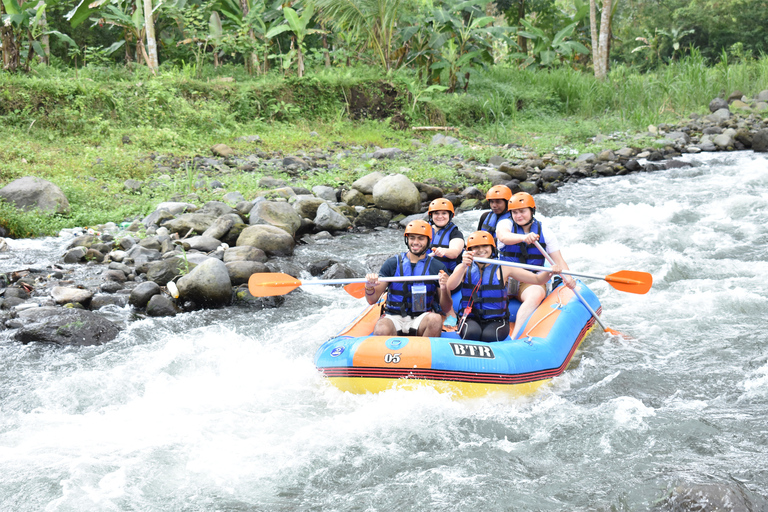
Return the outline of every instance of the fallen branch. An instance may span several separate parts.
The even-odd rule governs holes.
[[[423,127],[412,127],[412,131],[452,131],[459,132],[459,128],[455,127],[451,127],[429,126],[425,126]]]

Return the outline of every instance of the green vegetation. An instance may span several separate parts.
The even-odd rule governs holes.
[[[452,157],[484,159],[509,150],[508,143],[542,153],[570,154],[586,150],[595,134],[646,130],[647,125],[674,122],[693,112],[705,113],[708,100],[739,89],[750,95],[768,87],[768,12],[766,0],[681,0],[596,3],[598,19],[605,5],[611,27],[610,71],[605,79],[595,80],[589,9],[594,0],[418,0],[299,0],[288,4],[258,0],[96,0],[46,0],[39,2],[0,0],[0,43],[4,60],[0,78],[0,121],[4,129],[0,152],[0,185],[29,174],[48,179],[61,187],[73,206],[68,216],[43,217],[0,203],[0,222],[14,237],[53,234],[62,228],[130,219],[146,214],[158,201],[195,193],[201,201],[217,199],[210,190],[196,188],[201,172],[189,163],[195,155],[209,156],[212,145],[225,142],[239,154],[259,152],[265,159],[303,151],[319,153],[342,147],[397,147],[408,150],[414,137],[428,141],[431,134],[409,132],[409,125],[458,126],[465,149],[431,147],[415,152],[407,164],[344,158],[322,172],[297,177],[304,186],[347,184],[372,169],[397,171],[404,164],[413,178],[460,182],[449,163]],[[228,172],[227,187],[248,196],[259,192],[260,172]],[[123,189],[126,178],[146,183],[139,193]],[[262,137],[259,145],[236,140],[255,133]]]

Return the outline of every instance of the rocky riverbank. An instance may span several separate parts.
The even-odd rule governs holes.
[[[246,138],[256,148],[247,155],[238,155],[222,143],[212,148],[212,157],[198,157],[190,161],[155,157],[157,179],[150,183],[126,180],[125,188],[157,187],[193,165],[199,188],[216,189],[222,199],[201,204],[197,196],[170,197],[145,218],[61,232],[71,240],[54,267],[16,269],[0,274],[0,319],[4,328],[13,330],[12,338],[25,343],[33,341],[61,344],[88,345],[104,343],[117,337],[118,327],[97,311],[106,306],[133,307],[138,315],[171,316],[183,311],[240,304],[255,308],[279,306],[283,298],[255,298],[247,290],[248,279],[252,273],[281,272],[297,276],[301,270],[289,260],[297,244],[309,244],[350,231],[365,232],[402,226],[413,218],[422,218],[429,202],[437,197],[448,197],[460,212],[485,207],[484,190],[487,185],[503,184],[514,190],[533,194],[555,192],[560,186],[585,178],[647,172],[687,165],[674,159],[686,152],[747,150],[768,151],[768,122],[760,114],[768,110],[768,90],[751,99],[739,94],[710,102],[710,116],[691,116],[685,123],[652,127],[644,134],[596,137],[595,143],[623,148],[576,155],[538,155],[510,145],[501,148],[486,163],[460,157],[444,157],[434,163],[450,167],[471,186],[461,187],[435,180],[415,182],[408,177],[408,164],[424,148],[418,140],[408,152],[397,148],[369,149],[341,145],[294,155],[266,154],[258,150],[259,136]],[[306,176],[323,169],[332,169],[340,158],[373,159],[396,159],[400,172],[387,175],[375,171],[343,186],[315,186],[310,191],[301,185]],[[32,177],[15,181],[0,190],[0,196],[20,207],[66,212],[69,202],[54,184]],[[250,199],[226,187],[229,175],[243,172],[259,172],[264,192]],[[324,279],[358,277],[342,261],[324,260],[312,265],[309,272]],[[440,134],[434,136],[430,144],[457,147],[467,142]],[[290,182],[269,176],[278,172],[291,176]]]

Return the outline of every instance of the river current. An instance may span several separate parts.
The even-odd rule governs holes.
[[[539,217],[557,233],[571,269],[601,276],[624,269],[651,272],[655,284],[646,296],[617,291],[603,281],[587,281],[602,301],[604,324],[631,337],[627,339],[594,330],[586,339],[569,370],[533,396],[515,399],[503,395],[459,401],[428,388],[371,395],[348,395],[329,385],[313,366],[315,349],[360,312],[364,303],[333,286],[312,286],[288,295],[283,307],[259,311],[237,308],[182,314],[174,318],[130,320],[127,309],[108,312],[124,329],[117,340],[100,347],[66,348],[10,341],[8,331],[0,331],[0,511],[27,511],[502,511],[649,510],[680,485],[722,484],[761,502],[768,497],[768,219],[768,157],[747,152],[687,155],[693,167],[583,181],[565,186],[555,194],[536,196]],[[300,265],[331,256],[364,273],[368,263],[403,248],[400,232],[386,230],[374,235],[350,235],[297,248]],[[57,261],[68,241],[62,238],[9,241],[10,251],[0,256],[1,272]],[[477,223],[479,211],[456,217],[466,236]]]

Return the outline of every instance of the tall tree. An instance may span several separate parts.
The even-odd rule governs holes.
[[[159,66],[158,60],[157,47],[153,17],[153,11],[152,0],[144,0],[144,6],[145,28],[147,44],[147,64],[150,70],[154,73],[156,73]]]
[[[612,0],[602,0],[601,18],[599,28],[597,24],[597,15],[596,0],[590,0],[590,19],[594,73],[596,78],[600,79],[604,79],[607,75],[609,67],[610,41],[610,31],[612,8]]]

